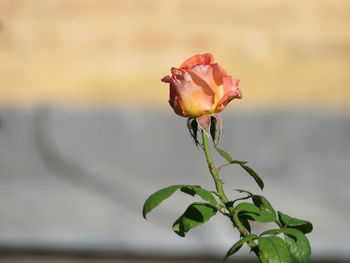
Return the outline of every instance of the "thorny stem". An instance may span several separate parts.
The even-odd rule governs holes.
[[[202,144],[203,148],[210,172],[215,183],[217,195],[225,206],[229,201],[229,200],[225,194],[223,188],[223,182],[220,180],[217,168],[215,166],[212,158],[211,155],[208,143],[208,138],[207,134],[203,131],[202,132]]]
[[[223,189],[223,183],[219,176],[219,170],[227,165],[219,166],[221,167],[217,168],[216,167],[211,156],[208,141],[208,135],[202,130],[202,146],[210,172],[215,183],[216,190],[216,194],[220,200],[225,206],[231,221],[236,228],[237,228],[243,238],[249,234],[249,233],[242,224],[239,219],[238,214],[240,212],[229,205],[230,202]],[[256,243],[252,240],[247,242],[248,246],[253,250],[259,259],[260,259],[259,251],[258,251]]]

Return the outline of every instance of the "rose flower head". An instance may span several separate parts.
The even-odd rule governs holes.
[[[208,53],[200,55],[196,55],[188,59],[178,68],[171,68],[172,76],[165,76],[161,82],[169,83],[170,89],[170,98],[169,102],[175,113],[181,116],[189,118],[187,124],[191,135],[198,146],[197,133],[198,127],[209,135],[209,132],[215,144],[219,141],[222,130],[222,121],[218,113],[222,111],[231,100],[237,98],[239,99],[243,97],[239,88],[239,80],[234,79],[226,73],[224,69],[216,63],[215,64],[213,54]]]
[[[176,114],[185,117],[196,117],[221,112],[232,99],[242,97],[241,91],[238,89],[239,80],[235,80],[225,72],[223,68],[216,63],[215,64],[213,54],[208,53],[200,55],[196,55],[188,59],[178,68],[172,67],[171,70],[172,76],[165,76],[162,81],[170,84],[170,98],[169,102]]]

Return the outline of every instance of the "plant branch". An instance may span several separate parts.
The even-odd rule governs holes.
[[[216,190],[216,194],[220,200],[225,206],[228,212],[231,222],[236,226],[242,237],[246,237],[249,233],[240,221],[238,215],[239,211],[234,209],[234,207],[230,207],[230,202],[223,189],[223,183],[219,177],[219,173],[220,169],[232,163],[225,164],[217,168],[216,168],[211,155],[208,142],[208,135],[202,130],[202,147],[205,155],[209,170],[215,183]],[[252,240],[247,242],[248,245],[257,256],[260,260],[260,255],[257,248],[257,244]]]
[[[225,194],[223,188],[223,184],[219,177],[218,169],[216,168],[212,158],[211,155],[208,142],[208,138],[207,134],[203,131],[202,132],[202,144],[203,148],[210,172],[215,183],[216,188],[216,192],[222,203],[226,206],[226,205],[229,201],[229,200]]]

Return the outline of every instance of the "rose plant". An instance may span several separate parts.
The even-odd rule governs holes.
[[[178,190],[182,192],[193,196],[198,195],[203,201],[190,204],[183,214],[173,223],[173,231],[183,238],[189,230],[206,222],[218,212],[227,217],[240,234],[240,239],[233,244],[224,257],[224,262],[245,244],[255,253],[259,261],[263,263],[289,263],[293,261],[304,263],[309,261],[311,254],[311,247],[305,234],[310,233],[313,227],[309,221],[294,218],[274,209],[270,202],[262,195],[254,194],[249,191],[241,189],[235,190],[244,195],[235,199],[229,198],[224,191],[223,182],[220,178],[219,174],[222,169],[230,165],[238,165],[251,177],[263,191],[264,183],[260,176],[244,161],[233,159],[229,153],[217,147],[222,133],[222,121],[218,113],[222,111],[232,99],[242,99],[242,91],[238,88],[239,80],[232,79],[221,66],[214,62],[214,57],[208,53],[201,55],[196,55],[188,59],[177,68],[171,68],[171,76],[165,76],[162,81],[169,84],[170,90],[170,97],[169,102],[176,114],[188,118],[187,125],[191,136],[194,140],[195,144],[203,149],[210,173],[215,184],[215,191],[207,190],[198,185],[175,185],[164,188],[152,194],[146,201],[143,207],[143,217]],[[251,227],[251,221],[263,223],[275,223],[277,227],[256,234]],[[219,166],[215,165],[212,158],[209,143],[209,137],[213,142],[213,147],[226,162]]]

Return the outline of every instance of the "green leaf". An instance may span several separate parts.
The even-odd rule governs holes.
[[[264,197],[260,195],[253,195],[252,199],[254,204],[261,209],[261,210],[266,212],[267,213],[271,214],[271,220],[273,217],[273,221],[277,223],[280,227],[281,225],[281,224],[278,219],[276,215],[276,213],[274,209],[268,200]]]
[[[269,212],[275,216],[276,218],[276,213],[274,209],[268,200],[264,197],[260,195],[253,195],[252,199],[254,204],[262,210],[265,210]]]
[[[191,195],[193,196],[196,194],[202,198],[203,200],[208,201],[211,205],[216,206],[217,204],[217,202],[215,198],[211,192],[199,186],[185,186],[181,188],[181,191]]]
[[[157,191],[150,196],[148,198],[145,202],[143,208],[143,216],[146,220],[146,215],[152,210],[156,207],[163,201],[171,196],[174,192],[180,188],[184,187],[186,185],[172,185],[174,186],[170,186]]]
[[[235,160],[230,163],[235,164],[244,165],[248,163],[247,161],[243,161]]]
[[[174,223],[172,227],[175,233],[182,237],[184,237],[189,230],[208,221],[210,218],[216,214],[217,210],[215,207],[207,203],[192,203],[186,210],[183,215],[180,216]]]
[[[311,256],[311,247],[309,242],[307,238],[304,234],[304,233],[297,229],[289,228],[286,228],[282,229],[274,229],[263,232],[261,235],[270,234],[276,234],[283,233],[285,236],[285,240],[290,253],[295,260],[300,263],[304,263],[308,262]]]
[[[247,171],[249,175],[253,177],[253,178],[260,188],[262,191],[264,187],[264,183],[260,176],[251,168],[245,164],[241,163],[239,163],[240,166],[246,171]]]
[[[240,210],[239,215],[240,219],[247,219],[259,222],[265,222],[263,223],[270,222],[274,222],[277,218],[274,216],[269,212],[265,210],[262,210],[255,205],[250,203],[243,203],[245,202],[238,204],[235,208],[235,210]]]
[[[258,246],[262,257],[263,258],[263,262],[272,263],[291,263],[291,256],[289,252],[288,248],[285,243],[281,238],[273,236],[269,236],[271,237],[263,237],[259,238]]]
[[[283,227],[287,226],[288,227],[297,229],[301,231],[305,234],[309,233],[313,230],[313,226],[311,222],[308,221],[295,218],[293,218],[279,211],[278,210],[278,215],[279,219],[282,224]]]
[[[285,240],[288,248],[291,254],[296,261],[300,263],[305,263],[309,262],[311,255],[311,247],[309,242],[305,235],[300,231],[296,229],[292,229],[301,233],[301,235],[295,239],[289,235],[285,235]]]
[[[258,237],[257,235],[253,234],[249,234],[235,243],[229,250],[225,256],[223,260],[223,262],[226,262],[227,258],[234,254],[242,247],[244,243],[254,239],[257,239]]]
[[[235,210],[239,210],[241,214],[242,213],[247,212],[253,213],[258,215],[261,214],[261,210],[255,205],[250,203],[243,202],[239,204],[235,207]]]
[[[186,193],[193,196],[197,194],[199,196],[204,200],[209,202],[211,205],[216,206],[217,202],[215,198],[211,192],[198,186],[184,185],[173,185],[175,186],[170,186],[157,191],[148,198],[145,203],[143,207],[143,216],[146,220],[146,215],[152,210],[156,207],[164,200],[170,197],[174,192],[180,188],[182,192]]]
[[[276,218],[270,213],[266,211],[261,211],[261,214],[257,215],[253,213],[244,213],[240,216],[247,217],[251,220],[264,223],[271,222],[275,222],[275,220]]]
[[[229,162],[233,162],[233,159],[230,154],[229,154],[225,151],[217,147],[215,147],[215,148],[219,154]]]

